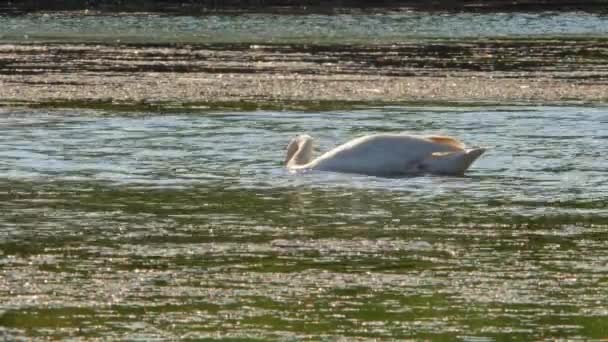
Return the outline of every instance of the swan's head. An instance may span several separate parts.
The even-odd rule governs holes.
[[[284,163],[287,166],[295,166],[308,164],[312,160],[313,146],[313,140],[311,136],[303,134],[305,135],[300,135],[292,139],[290,143],[287,145],[287,149],[286,156]]]
[[[469,149],[458,152],[436,153],[431,157],[424,160],[419,166],[420,170],[428,173],[452,175],[459,175],[464,173],[476,159],[480,157],[485,152],[485,148],[472,148],[474,149]]]

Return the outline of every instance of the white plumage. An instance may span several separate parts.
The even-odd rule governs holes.
[[[317,170],[383,176],[417,174],[424,173],[457,175],[463,174],[478,157],[485,152],[485,148],[477,148],[467,149],[464,144],[454,138],[445,136],[415,136],[403,134],[373,134],[354,139],[329,151],[317,158],[313,159],[313,139],[308,135],[301,135],[293,139],[288,145],[285,166],[292,171],[305,170]]]

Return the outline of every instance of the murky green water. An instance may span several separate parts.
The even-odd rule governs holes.
[[[258,42],[263,43],[320,43],[324,44],[339,43],[396,43],[422,38],[521,37],[590,37],[605,37],[608,33],[608,16],[576,12],[556,13],[498,13],[486,14],[464,13],[457,14],[406,12],[390,14],[294,15],[251,14],[194,16],[124,15],[115,16],[101,15],[90,16],[54,14],[15,16],[0,16],[0,42],[72,41],[85,42],[176,43]]]
[[[62,338],[71,336],[127,339],[229,337],[272,339],[437,338],[518,338],[526,340],[561,337],[600,338],[608,337],[608,158],[608,117],[606,108],[564,107],[385,107],[333,112],[202,113],[177,115],[106,113],[79,110],[50,112],[4,109],[0,114],[0,337],[10,339],[20,336]],[[306,131],[317,137],[321,151],[361,134],[379,132],[450,133],[470,144],[492,147],[463,177],[382,178],[317,172],[294,176],[281,168],[285,143],[294,135]]]

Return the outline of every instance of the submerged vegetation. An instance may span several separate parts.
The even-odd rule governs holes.
[[[335,103],[357,105],[363,103],[461,102],[514,104],[521,103],[604,103],[608,101],[607,46],[604,38],[591,38],[563,40],[552,38],[530,39],[431,39],[391,45],[274,43],[259,46],[246,43],[188,44],[146,44],[124,43],[116,44],[66,43],[0,44],[0,79],[11,86],[0,89],[0,100],[5,104],[16,103],[59,106],[111,107],[115,109],[140,108],[158,109],[207,107],[212,108],[322,108]]]
[[[606,160],[597,157],[606,147],[605,110],[588,107],[395,106],[340,108],[334,111],[255,111],[211,110],[202,114],[176,111],[166,116],[147,111],[126,112],[39,108],[24,110],[5,109],[0,116],[0,224],[2,235],[0,242],[0,334],[8,339],[37,338],[172,339],[178,338],[315,339],[453,339],[463,335],[495,339],[602,338],[608,326],[606,261],[608,257]],[[313,131],[322,150],[357,135],[402,130],[417,134],[447,131],[473,145],[493,146],[464,177],[381,178],[331,173],[291,174],[282,170],[283,146],[296,134]]]

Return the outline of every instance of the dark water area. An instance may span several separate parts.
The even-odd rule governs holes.
[[[608,118],[604,107],[422,107],[383,107],[324,112],[207,112],[175,114],[3,109],[0,115],[0,336],[5,339],[26,338],[174,339],[183,338],[304,339],[445,339],[482,340],[519,339],[600,339],[608,336],[608,178],[607,174]],[[383,178],[320,172],[291,174],[281,167],[285,145],[293,135],[306,132],[315,136],[320,152],[362,134],[399,131],[421,134],[449,133],[469,144],[490,148],[463,177]]]
[[[46,73],[95,72],[141,73],[146,72],[211,73],[327,75],[440,76],[479,72],[493,72],[494,78],[509,78],[528,77],[532,73],[546,73],[557,79],[567,78],[592,81],[596,84],[608,82],[608,65],[602,61],[608,59],[608,40],[600,38],[591,38],[572,40],[539,39],[462,39],[432,40],[391,44],[317,44],[301,43],[252,45],[248,43],[220,43],[177,45],[168,43],[160,44],[136,43],[117,46],[100,46],[96,44],[74,44],[50,43],[39,46],[8,44],[0,46],[0,75],[38,75]]]
[[[206,13],[216,11],[257,12],[306,13],[360,11],[411,10],[438,11],[473,11],[477,12],[486,11],[577,11],[606,12],[607,0],[581,0],[577,1],[565,0],[522,0],[518,1],[498,0],[441,0],[437,1],[415,0],[269,0],[202,0],[198,1],[168,0],[134,0],[130,1],[102,0],[85,1],[81,0],[62,0],[58,1],[36,0],[24,0],[19,2],[9,1],[0,1],[0,12],[11,13],[15,14],[42,11],[65,11],[92,10],[112,12],[154,12],[178,14]]]

